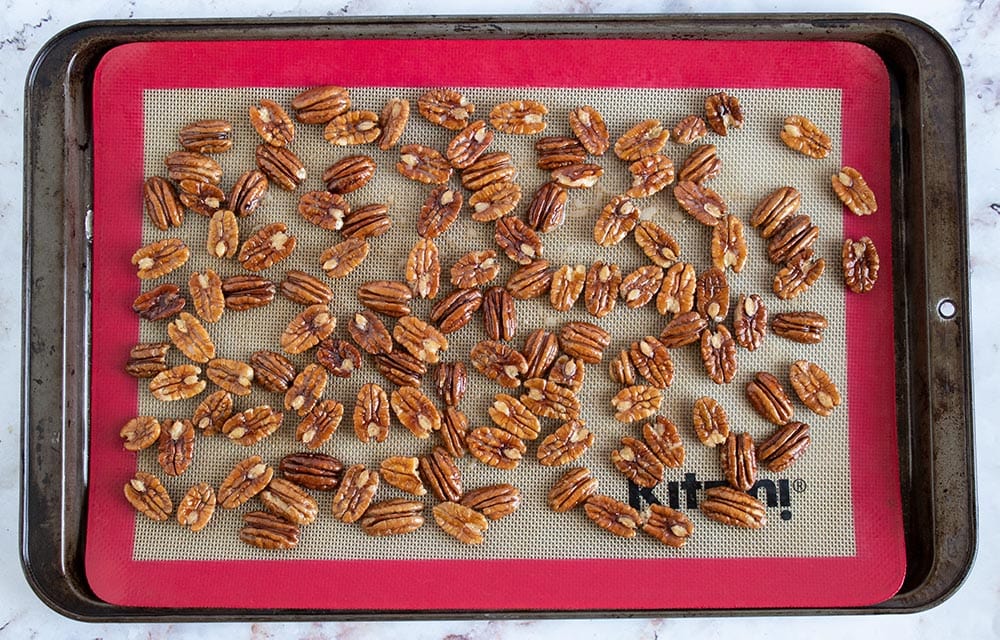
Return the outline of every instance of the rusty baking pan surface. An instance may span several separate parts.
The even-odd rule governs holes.
[[[28,83],[26,198],[26,346],[24,565],[43,600],[68,615],[92,619],[272,617],[385,617],[757,611],[909,611],[933,605],[958,586],[971,559],[975,532],[967,375],[964,191],[937,188],[935,171],[950,160],[961,174],[962,141],[924,124],[933,112],[962,117],[959,92],[910,85],[914,68],[943,84],[954,64],[947,46],[921,26],[900,17],[830,20],[706,18],[708,33],[688,42],[688,19],[610,20],[594,38],[589,21],[516,20],[501,24],[405,21],[407,40],[396,37],[403,21],[272,22],[245,33],[234,23],[92,24],[60,35],[40,54]],[[642,336],[659,334],[669,318],[648,307],[600,313],[588,290],[568,313],[556,313],[546,297],[515,302],[519,327],[510,344],[519,350],[533,328],[563,335],[562,350],[574,352],[568,321],[593,322],[611,334],[601,363],[586,366],[580,414],[596,439],[573,464],[590,468],[601,493],[644,512],[657,503],[684,513],[695,529],[686,545],[677,550],[640,531],[634,539],[618,538],[594,525],[580,509],[556,515],[545,496],[566,468],[539,466],[536,452],[563,421],[543,417],[537,439],[526,433],[524,461],[513,472],[493,468],[481,454],[456,459],[465,492],[508,482],[519,489],[515,513],[491,522],[481,545],[461,545],[445,533],[433,489],[419,499],[426,523],[411,534],[378,539],[330,515],[332,492],[313,492],[320,512],[291,550],[258,550],[243,520],[259,500],[218,511],[200,533],[138,515],[121,493],[135,473],[159,476],[175,507],[198,481],[217,488],[235,464],[253,454],[276,469],[282,456],[305,447],[295,406],[261,387],[236,397],[236,412],[267,404],[284,413],[284,427],[260,442],[196,434],[191,467],[178,469],[155,451],[123,452],[118,431],[132,416],[149,414],[178,434],[229,364],[198,362],[214,379],[198,398],[165,404],[121,370],[135,343],[168,341],[165,323],[141,320],[131,309],[135,296],[167,282],[186,294],[191,274],[249,275],[252,261],[212,256],[204,249],[210,221],[189,209],[181,227],[162,230],[141,212],[143,180],[169,172],[162,159],[178,149],[177,132],[191,122],[217,117],[232,123],[233,147],[217,155],[224,193],[267,152],[246,111],[263,98],[288,108],[303,89],[334,82],[349,89],[354,111],[379,113],[391,99],[406,98],[413,109],[398,145],[421,144],[444,151],[456,133],[417,113],[428,88],[454,87],[496,133],[490,151],[508,151],[523,197],[511,217],[520,217],[550,174],[537,167],[539,138],[573,135],[567,114],[586,103],[604,115],[613,142],[646,117],[672,127],[687,115],[703,113],[706,96],[722,91],[739,99],[746,125],[685,145],[670,141],[660,151],[683,176],[689,155],[718,153],[723,170],[707,184],[726,201],[733,225],[744,223],[748,260],[728,276],[731,302],[758,292],[769,314],[820,311],[829,323],[820,344],[802,344],[771,333],[758,351],[737,350],[737,368],[710,382],[696,346],[669,350],[674,372],[656,414],[677,424],[686,453],[683,466],[665,469],[651,489],[632,484],[614,465],[626,435],[642,440],[642,423],[622,424],[611,416],[623,385],[606,364]],[[449,268],[470,250],[497,249],[500,285],[517,290],[518,266],[494,245],[494,227],[466,214],[438,236],[417,219],[433,187],[405,178],[408,146],[331,146],[322,124],[298,123],[290,148],[303,159],[302,185],[272,185],[259,210],[239,219],[240,243],[278,221],[298,245],[288,258],[254,273],[280,284],[290,269],[308,273],[330,286],[329,313],[341,322],[333,337],[348,339],[347,324],[360,307],[353,293],[373,279],[403,280],[404,265],[433,240],[442,268],[440,299],[450,293]],[[761,443],[778,429],[755,413],[743,390],[758,370],[773,372],[793,397],[788,417],[811,424],[812,446],[791,468],[763,469],[745,485],[767,525],[748,531],[712,522],[714,487],[726,482],[717,449],[703,446],[691,416],[709,395],[727,412],[733,429]],[[619,148],[587,159],[604,172],[594,187],[568,192],[565,221],[542,232],[536,249],[554,272],[560,265],[614,265],[623,275],[649,273],[650,260],[634,238],[594,244],[597,215],[632,183],[627,152]],[[319,255],[347,236],[297,214],[303,193],[326,189],[325,168],[362,152],[377,166],[371,184],[343,196],[346,207],[387,204],[390,232],[369,239],[370,255],[352,274],[330,278]],[[351,415],[363,383],[382,385],[397,403],[408,396],[366,355],[350,377],[328,376],[326,409],[344,407],[343,425],[317,450],[375,470],[389,456],[429,456],[440,436],[423,439],[404,411],[383,444],[356,437]],[[811,259],[826,261],[826,273],[805,293],[789,300],[774,284],[782,250],[751,227],[751,211],[782,184],[794,185],[820,234]],[[267,306],[206,321],[218,357],[246,363],[257,349],[280,350],[278,337],[303,306],[281,295]],[[670,186],[656,194],[633,192],[644,230],[654,223],[675,237],[693,273],[707,274],[713,230],[682,212]],[[845,289],[840,262],[843,239],[869,237],[882,259],[876,287],[861,295]],[[504,421],[495,411],[499,392],[530,401],[528,388],[504,389],[469,366],[469,392],[459,406],[473,427]],[[840,405],[817,416],[791,390],[796,360],[818,363],[838,388]],[[137,249],[169,238],[190,248],[190,259],[174,272],[140,283],[130,258]],[[814,159],[790,150],[777,136],[787,115],[806,114],[830,136],[830,153]],[[836,197],[829,181],[846,165],[866,177],[879,209],[871,216],[854,216]],[[528,99],[544,104],[545,133],[506,131],[498,105]],[[449,338],[443,361],[463,360],[490,332],[478,317]],[[930,196],[955,222],[926,244],[923,213]],[[262,574],[281,589],[255,600],[228,598],[237,585]],[[45,149],[64,138],[61,174],[35,170]],[[353,590],[303,590],[305,574],[352,582]],[[52,100],[42,79],[59,77],[73,87],[67,102]],[[389,602],[375,595],[390,575],[412,585]],[[205,576],[234,589],[158,588]],[[479,186],[455,171],[450,192],[468,200]],[[679,64],[625,76],[619,71],[659,57]],[[61,403],[46,405],[44,386],[56,379],[68,392]],[[317,360],[282,342],[296,372]],[[663,590],[666,575],[697,586],[688,592]],[[482,57],[507,60],[504,70],[483,75]],[[413,316],[426,318],[436,300],[412,300]],[[375,500],[408,496],[384,481]],[[58,224],[51,221],[47,197],[65,203]],[[724,61],[714,71],[683,63],[708,58]],[[192,74],[191,60],[208,58],[212,72]],[[64,548],[65,565],[34,549]],[[189,362],[176,348],[167,354],[169,367]],[[701,308],[733,331],[727,312]],[[433,363],[422,389],[435,399]],[[418,322],[395,326],[402,344]],[[513,581],[525,587],[512,593],[489,586]],[[64,299],[53,298],[51,279],[63,282]],[[348,59],[357,64],[329,69],[322,61]],[[470,587],[460,593],[439,587],[460,581]],[[938,312],[943,300],[957,309],[949,318]],[[792,41],[780,35],[791,22],[798,27]],[[929,151],[946,162],[923,166]]]

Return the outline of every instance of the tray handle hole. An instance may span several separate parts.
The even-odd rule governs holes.
[[[941,319],[948,320],[953,319],[957,313],[957,308],[953,300],[946,298],[939,301],[937,309],[938,314]]]

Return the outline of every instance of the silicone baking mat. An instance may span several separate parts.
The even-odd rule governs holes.
[[[378,609],[639,609],[695,607],[840,606],[869,604],[893,595],[904,574],[894,411],[887,76],[879,58],[862,46],[842,43],[737,43],[626,41],[348,41],[340,42],[157,43],[120,46],[103,59],[95,83],[94,333],[90,503],[86,574],[99,597],[124,605]],[[545,135],[569,135],[566,113],[580,104],[592,104],[606,117],[613,139],[642,119],[655,116],[669,126],[689,114],[702,112],[705,95],[723,89],[741,98],[748,124],[725,137],[708,135],[723,159],[723,172],[711,185],[745,223],[756,202],[779,185],[791,184],[803,193],[803,209],[822,230],[816,251],[829,265],[818,284],[794,301],[780,301],[769,290],[775,267],[766,260],[766,243],[747,225],[748,267],[729,278],[733,295],[761,293],[770,312],[816,310],[831,320],[821,345],[802,345],[770,335],[761,351],[739,351],[739,372],[731,385],[715,386],[705,375],[695,346],[672,351],[677,373],[660,411],[680,427],[688,459],[649,495],[632,488],[608,460],[623,435],[638,435],[640,427],[614,422],[608,401],[618,388],[607,375],[607,359],[643,335],[657,335],[666,321],[651,306],[634,312],[621,306],[599,323],[615,335],[602,364],[587,367],[583,415],[598,441],[578,463],[591,468],[604,494],[642,506],[651,499],[685,510],[696,526],[688,546],[675,551],[644,535],[625,541],[597,528],[579,511],[557,515],[545,507],[545,493],[564,469],[543,467],[534,460],[535,441],[519,469],[504,473],[465,457],[459,461],[465,489],[509,481],[522,491],[517,513],[491,525],[482,547],[461,546],[434,525],[426,498],[426,526],[407,536],[374,539],[328,515],[330,495],[316,495],[322,514],[291,551],[261,551],[238,541],[242,513],[260,507],[255,500],[232,512],[218,509],[208,529],[197,533],[135,515],[120,492],[137,467],[161,477],[175,502],[199,480],[217,486],[237,461],[255,452],[271,464],[295,449],[292,413],[278,432],[248,450],[221,437],[197,439],[193,467],[177,479],[160,473],[153,448],[137,455],[121,451],[118,428],[133,415],[188,418],[199,400],[161,404],[120,370],[134,342],[166,340],[165,323],[139,323],[129,306],[138,292],[166,281],[185,287],[189,273],[212,267],[224,277],[242,272],[237,262],[209,258],[203,250],[207,220],[190,212],[181,229],[157,231],[141,213],[141,183],[147,175],[165,175],[162,158],[177,148],[177,130],[196,119],[225,118],[234,124],[234,147],[217,158],[224,170],[223,189],[250,167],[258,138],[249,125],[246,108],[265,96],[285,105],[304,87],[331,83],[349,87],[354,107],[378,112],[389,97],[406,97],[414,108],[403,141],[443,148],[454,134],[417,116],[415,99],[429,86],[460,88],[483,118],[498,102],[531,97],[549,106]],[[820,419],[796,401],[796,419],[811,423],[814,442],[806,456],[784,474],[761,473],[753,492],[767,504],[769,524],[759,531],[738,530],[707,521],[696,508],[706,486],[721,479],[717,450],[702,447],[692,432],[693,399],[710,394],[725,407],[733,427],[762,441],[774,428],[750,409],[742,389],[756,370],[772,371],[787,382],[788,365],[799,358],[821,363],[840,388],[845,402],[829,417]],[[298,124],[293,148],[304,160],[310,177],[292,194],[272,186],[265,204],[241,222],[241,240],[266,223],[281,220],[299,240],[292,258],[262,273],[277,282],[293,267],[323,277],[317,256],[340,237],[304,222],[294,207],[302,192],[322,188],[321,172],[341,156],[371,154],[380,168],[372,183],[347,197],[354,207],[373,202],[389,203],[393,231],[371,241],[372,253],[359,270],[335,283],[332,309],[341,321],[360,308],[353,293],[367,279],[401,277],[404,259],[418,237],[412,225],[429,188],[404,179],[393,170],[399,149],[335,148],[322,139],[320,126]],[[546,258],[556,265],[612,260],[626,273],[647,262],[630,237],[613,248],[598,248],[591,239],[594,219],[605,203],[631,183],[626,164],[609,153],[597,160],[606,172],[594,189],[571,192],[567,224],[543,237]],[[349,425],[354,396],[364,381],[389,385],[369,362],[350,379],[332,378],[325,395],[345,403],[345,424],[320,450],[373,468],[390,455],[425,455],[436,441],[418,441],[397,423],[385,444],[361,444]],[[298,308],[280,296],[265,309],[227,314],[209,329],[221,357],[245,360],[258,348],[277,348],[277,337]],[[643,215],[670,230],[699,272],[708,267],[708,229],[681,213],[668,190],[639,202]],[[844,289],[838,261],[841,240],[870,235],[883,257],[880,281],[872,293],[857,297]],[[193,251],[186,267],[154,283],[139,283],[128,259],[137,247],[165,237],[181,237]],[[789,151],[776,136],[785,115],[805,113],[832,136],[835,151],[819,162]],[[846,214],[830,190],[829,178],[843,163],[858,168],[875,190],[881,209],[869,219]],[[466,214],[437,241],[445,274],[458,255],[492,246],[492,226],[474,222]],[[492,148],[512,152],[524,194],[519,216],[547,174],[535,167],[534,137],[498,134]],[[588,318],[581,305],[560,315],[543,299],[517,302],[519,348],[530,330]],[[470,369],[470,391],[461,406],[473,426],[489,424],[486,409],[500,388]],[[464,359],[483,334],[478,320],[450,337],[446,360]],[[282,403],[280,397],[255,388],[236,408]],[[666,152],[678,168],[692,148],[669,143]],[[237,587],[250,579],[275,585],[257,596]],[[377,500],[405,495],[383,484]],[[426,316],[430,301],[419,301],[414,312]],[[312,355],[292,359],[300,370]],[[501,284],[513,266],[505,260]],[[543,419],[547,434],[557,423]]]

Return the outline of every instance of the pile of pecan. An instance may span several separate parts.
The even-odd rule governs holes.
[[[511,154],[493,147],[498,135],[536,135],[546,129],[547,107],[524,99],[496,105],[485,120],[474,120],[476,106],[455,90],[433,89],[418,96],[419,116],[456,133],[444,149],[401,143],[411,113],[408,99],[390,99],[378,113],[354,109],[347,89],[328,85],[307,90],[290,101],[294,119],[277,103],[265,99],[249,108],[249,121],[260,136],[255,168],[239,176],[228,194],[219,187],[223,171],[211,156],[231,148],[232,125],[224,120],[199,120],[178,132],[182,150],[166,156],[167,178],[153,176],[144,183],[145,212],[161,232],[183,224],[186,210],[210,218],[204,248],[214,259],[238,261],[246,273],[222,279],[211,269],[190,274],[187,294],[167,283],[141,294],[132,306],[144,321],[165,322],[168,341],[135,345],[125,369],[164,403],[198,396],[214,385],[189,419],[132,418],[120,431],[127,451],[156,447],[163,473],[179,477],[193,463],[196,434],[221,435],[248,447],[275,433],[292,413],[301,451],[287,454],[274,467],[254,454],[240,461],[217,489],[202,483],[192,486],[176,508],[176,521],[196,532],[208,525],[216,506],[234,510],[256,497],[262,509],[245,513],[241,540],[266,549],[291,548],[320,511],[312,492],[329,492],[332,516],[376,536],[406,534],[424,525],[422,496],[434,495],[433,518],[442,530],[465,544],[482,544],[487,525],[517,510],[521,492],[510,482],[466,490],[456,459],[468,453],[479,463],[507,471],[519,467],[533,440],[539,464],[558,467],[578,460],[594,443],[579,398],[587,365],[601,363],[612,336],[595,322],[566,322],[556,332],[536,328],[517,349],[517,301],[541,298],[562,313],[581,301],[595,320],[609,315],[619,303],[632,311],[651,304],[668,320],[659,336],[642,336],[610,360],[610,375],[622,388],[611,400],[614,417],[624,423],[643,422],[641,437],[624,437],[610,460],[631,483],[652,488],[685,460],[684,446],[676,424],[657,413],[675,374],[670,351],[698,344],[707,376],[715,384],[731,383],[737,370],[737,351],[760,349],[768,329],[768,314],[760,294],[740,295],[732,306],[727,271],[739,273],[748,259],[743,223],[707,184],[723,170],[716,145],[696,145],[678,170],[662,151],[668,141],[689,146],[713,132],[721,137],[745,125],[739,100],[721,91],[706,98],[704,116],[686,116],[672,130],[655,118],[636,123],[613,142],[602,114],[588,105],[573,109],[567,119],[573,135],[537,138],[537,167],[551,175],[517,215],[522,196]],[[415,223],[418,238],[401,273],[365,283],[353,293],[362,309],[340,320],[329,309],[338,283],[369,256],[371,239],[390,232],[393,224],[384,203],[353,208],[346,197],[376,176],[376,162],[364,153],[341,158],[323,172],[326,189],[301,194],[297,213],[313,225],[340,234],[340,241],[321,252],[314,271],[288,270],[279,283],[259,275],[292,256],[298,241],[279,220],[242,234],[240,222],[254,212],[272,185],[294,192],[306,177],[305,163],[292,150],[298,125],[319,125],[331,145],[400,148],[396,172],[429,188]],[[793,405],[777,376],[759,371],[745,389],[750,405],[778,430],[756,445],[748,433],[731,433],[724,409],[709,396],[695,401],[691,421],[700,443],[717,448],[728,486],[709,489],[700,509],[709,519],[735,526],[759,529],[765,522],[764,506],[750,494],[759,464],[778,472],[786,470],[810,445],[809,425],[793,420]],[[595,213],[593,240],[605,248],[631,237],[651,263],[624,275],[616,264],[554,265],[544,258],[544,235],[563,225],[572,192],[597,185],[604,168],[590,158],[610,151],[629,166],[633,184]],[[791,300],[806,291],[823,273],[825,262],[812,256],[819,229],[797,211],[802,197],[793,187],[782,187],[762,200],[748,220],[768,240],[768,259],[781,267],[774,279],[774,295]],[[548,504],[557,513],[582,505],[588,518],[617,536],[634,537],[639,529],[672,548],[684,545],[694,531],[687,515],[659,504],[642,513],[597,491],[597,481],[585,467],[569,468],[549,491]],[[417,439],[439,438],[428,455],[389,457],[372,469],[317,451],[329,443],[345,415],[345,398],[329,397],[330,377],[349,377],[367,357],[393,389],[371,382],[360,387],[350,415],[354,434],[361,442],[385,442],[394,418]],[[302,306],[274,345],[264,345],[245,363],[220,356],[208,328],[225,314],[267,306],[278,293]],[[678,207],[711,230],[711,267],[698,275],[668,230],[640,216],[640,202],[671,186]],[[492,425],[472,428],[459,406],[471,381],[462,360],[445,360],[450,335],[479,315],[486,335],[467,355],[473,370],[511,393],[495,393],[489,413]],[[494,225],[496,248],[473,248],[446,271],[452,290],[442,293],[442,263],[435,242],[466,210],[473,220]],[[811,411],[825,417],[841,402],[828,373],[813,362],[797,361],[787,375],[794,392]],[[192,249],[174,237],[142,246],[132,258],[139,279],[155,280],[185,265]],[[172,499],[156,476],[139,471],[124,487],[128,502],[152,520],[167,520],[174,512]],[[878,276],[878,256],[869,238],[843,243],[844,281],[853,292],[869,291]],[[777,335],[803,343],[820,343],[827,320],[818,313],[802,311],[775,315],[769,326]],[[830,151],[830,139],[806,118],[791,116],[779,136],[791,148],[818,159]],[[832,181],[834,192],[855,214],[875,212],[874,196],[859,174],[847,166]],[[234,396],[247,396],[254,384],[280,398],[284,412],[266,405],[237,410]],[[416,297],[436,300],[426,319],[411,313]],[[375,501],[381,482],[412,496]],[[518,265],[503,286],[497,284],[502,256]],[[286,355],[313,353],[316,361],[298,371]],[[173,346],[190,362],[169,368],[166,355]],[[420,388],[429,376],[440,405]],[[350,339],[334,336],[339,320]]]

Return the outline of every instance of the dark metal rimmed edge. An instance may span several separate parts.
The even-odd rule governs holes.
[[[89,621],[250,620],[687,616],[729,614],[756,615],[841,614],[919,611],[943,602],[960,586],[972,564],[977,544],[973,444],[963,89],[960,65],[944,39],[925,24],[901,15],[661,15],[657,16],[377,18],[88,22],[61,32],[43,47],[30,68],[25,91],[24,269],[23,273],[21,563],[30,585],[47,606],[68,617]],[[88,588],[83,563],[86,514],[88,424],[91,173],[90,102],[93,73],[102,55],[119,44],[156,40],[340,39],[373,38],[635,38],[854,41],[874,49],[888,66],[892,87],[893,201],[900,458],[908,566],[904,586],[894,598],[869,607],[816,609],[584,611],[408,611],[252,610],[124,608],[98,600]],[[958,312],[948,320],[937,315],[940,300],[951,300]]]

